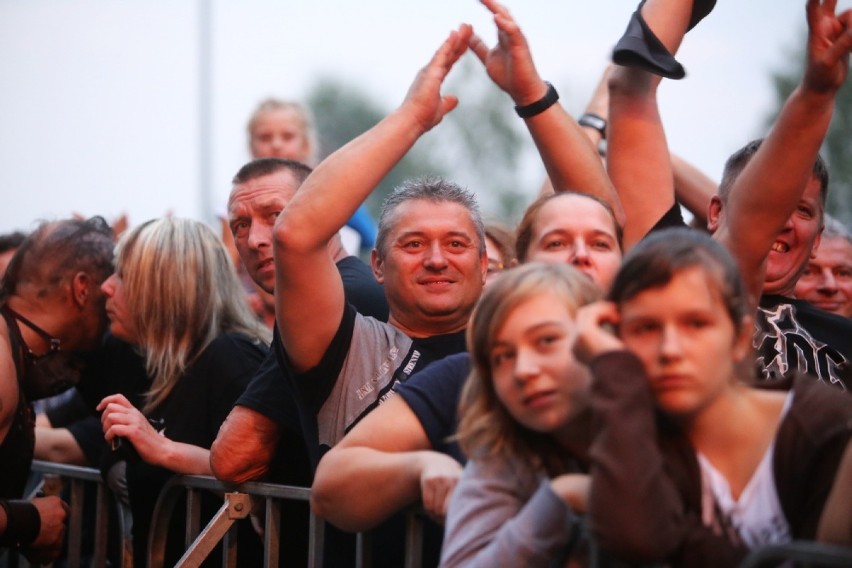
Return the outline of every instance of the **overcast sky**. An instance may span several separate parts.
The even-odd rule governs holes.
[[[75,212],[112,218],[126,211],[134,224],[167,213],[209,219],[201,204],[199,31],[203,4],[209,6],[212,33],[209,148],[212,159],[208,169],[211,207],[223,209],[232,175],[248,159],[244,124],[257,101],[266,96],[302,99],[318,76],[337,76],[358,86],[390,109],[401,101],[411,80],[452,28],[469,21],[490,46],[496,37],[489,13],[474,0],[436,0],[417,2],[402,0],[317,0],[310,2],[259,0],[192,2],[181,0],[0,0],[0,186],[3,192],[0,232],[32,228],[35,220],[59,218]],[[764,133],[764,121],[774,102],[770,71],[788,66],[791,54],[804,37],[804,0],[721,0],[715,11],[688,36],[679,56],[689,75],[684,81],[666,83],[661,90],[662,109],[671,147],[717,180],[725,157],[748,140]],[[507,4],[528,36],[541,75],[556,85],[569,112],[580,113],[636,3],[628,0],[561,1],[547,0],[507,0]],[[529,195],[535,192],[543,172],[531,175]],[[441,136],[439,126],[427,136]]]

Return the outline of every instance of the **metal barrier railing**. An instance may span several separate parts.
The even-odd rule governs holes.
[[[32,496],[39,492],[57,495],[63,491],[61,485],[65,482],[69,483],[69,512],[67,538],[67,554],[66,563],[69,568],[79,568],[83,561],[84,492],[87,484],[92,486],[96,489],[95,510],[95,519],[93,527],[94,543],[91,558],[87,559],[87,565],[98,567],[106,565],[109,533],[109,508],[111,501],[117,508],[119,548],[119,565],[125,568],[132,568],[132,556],[129,530],[125,523],[125,506],[111,496],[111,492],[103,480],[99,470],[90,468],[36,460],[32,462],[31,471],[42,475],[42,481],[34,490]]]
[[[211,477],[180,475],[171,479],[160,494],[152,521],[148,552],[149,568],[158,568],[163,566],[168,525],[174,508],[184,492],[186,497],[187,517],[185,540],[187,550],[176,566],[182,568],[198,567],[221,540],[223,548],[223,566],[236,567],[236,521],[248,516],[252,508],[252,500],[263,499],[265,515],[264,528],[264,567],[277,567],[279,559],[281,507],[282,501],[309,501],[310,488],[253,482],[237,486],[225,484]],[[421,563],[423,523],[418,511],[412,509],[407,515],[405,568],[419,568]],[[309,518],[308,567],[323,566],[325,523],[311,512]],[[223,495],[223,504],[204,529],[200,531],[200,494],[203,490]],[[359,533],[356,538],[356,568],[368,568],[371,564],[370,533]]]

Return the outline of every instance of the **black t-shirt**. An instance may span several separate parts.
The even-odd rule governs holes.
[[[471,369],[470,355],[465,352],[448,356],[429,365],[405,382],[397,385],[394,389],[406,402],[420,421],[434,450],[449,455],[463,464],[466,460],[456,441],[448,439],[456,433],[458,424],[458,409],[461,392]]]
[[[776,380],[797,370],[815,377],[824,382],[848,392],[852,390],[852,320],[819,309],[805,301],[774,295],[764,295],[761,299],[756,321],[756,330],[753,343],[758,352],[758,365],[762,370],[762,377],[767,380]]]
[[[373,317],[380,321],[388,321],[388,307],[383,286],[376,281],[369,266],[357,257],[349,256],[337,262],[336,265],[343,281],[346,300],[351,304],[363,315]]]
[[[156,429],[171,440],[209,448],[216,437],[219,428],[267,353],[264,345],[241,334],[228,333],[219,336],[206,348],[176,384],[166,400],[148,415]],[[133,518],[134,558],[137,566],[145,566],[145,551],[155,503],[165,483],[174,475],[172,471],[140,461],[127,460],[127,481]],[[171,565],[184,553],[183,536],[185,521],[184,513],[179,506],[172,517],[166,554],[166,564]],[[262,553],[261,541],[246,522],[240,522],[239,556],[249,565],[248,560]],[[221,499],[205,495],[202,500],[202,524],[206,523],[221,505]],[[219,565],[212,554],[204,565]],[[140,401],[143,391],[134,398]]]

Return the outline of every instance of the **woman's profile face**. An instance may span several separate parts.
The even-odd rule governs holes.
[[[576,331],[576,324],[564,301],[555,294],[545,293],[530,298],[513,309],[497,332],[489,358],[496,395],[509,412],[520,424],[533,431],[551,434],[558,438],[578,413],[586,407],[591,377],[586,368],[574,358],[572,347]]]
[[[309,159],[311,150],[301,117],[294,110],[282,109],[264,111],[257,116],[251,131],[250,144],[250,151],[254,159],[276,157],[296,160],[304,163]]]
[[[114,336],[126,342],[138,345],[139,339],[125,296],[123,280],[117,273],[113,273],[100,287],[106,297],[106,311],[110,322],[109,329]]]
[[[735,326],[728,313],[717,284],[701,266],[684,268],[675,274],[668,284],[642,291],[620,305],[620,335],[626,346],[642,360],[651,389],[659,407],[667,413],[682,416],[693,416],[708,406],[726,389],[736,382],[736,365],[749,354],[750,336],[745,326]]]
[[[601,290],[608,290],[620,266],[622,257],[613,220],[608,211],[595,200],[577,194],[566,194],[550,200],[539,209],[532,227],[532,235],[527,252],[527,260],[568,264],[574,266],[592,280]]]

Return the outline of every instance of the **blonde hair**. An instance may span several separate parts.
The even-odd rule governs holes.
[[[269,342],[269,333],[251,312],[227,251],[213,230],[201,222],[185,219],[163,218],[140,225],[123,236],[116,248],[116,272],[123,279],[125,300],[138,335],[138,346],[144,351],[147,373],[153,380],[142,412],[149,413],[167,398],[177,382],[192,363],[216,337],[226,332],[238,332],[260,341]]]
[[[301,123],[304,138],[307,142],[309,150],[308,156],[297,161],[304,162],[310,166],[315,165],[318,151],[318,141],[313,116],[309,108],[301,103],[273,98],[267,98],[260,102],[251,115],[247,125],[247,131],[250,147],[254,136],[254,129],[261,115],[268,112],[281,111],[286,111],[294,113]]]
[[[555,295],[566,305],[572,315],[582,306],[598,300],[602,294],[590,279],[574,268],[563,264],[549,264],[532,262],[507,271],[485,290],[471,317],[467,332],[467,344],[472,357],[473,368],[461,395],[459,411],[460,421],[457,435],[461,448],[471,458],[485,458],[501,456],[540,464],[552,475],[565,471],[572,458],[548,435],[535,432],[524,427],[515,420],[499,399],[494,388],[490,357],[497,334],[515,308],[535,297],[544,294]]]

